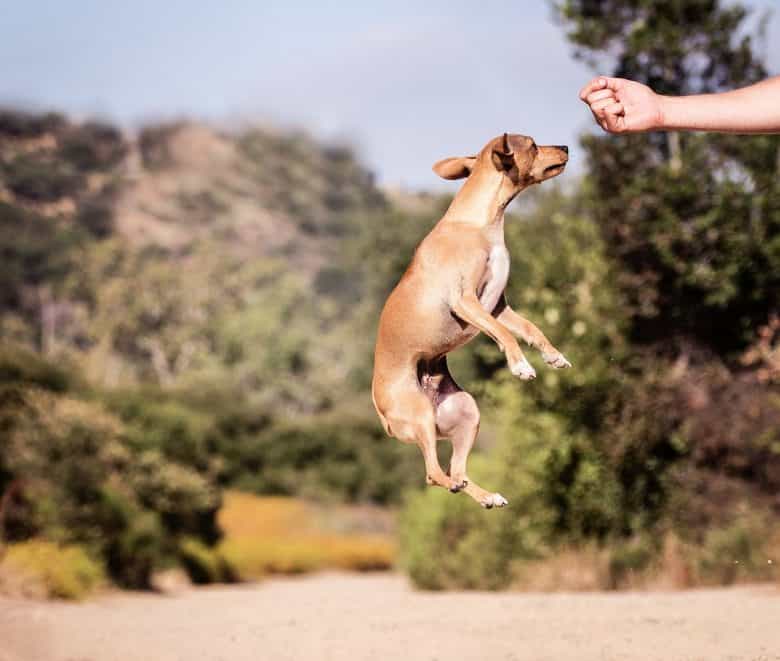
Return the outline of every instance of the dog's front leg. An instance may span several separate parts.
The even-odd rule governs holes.
[[[535,370],[526,359],[515,338],[507,328],[483,308],[475,293],[461,295],[452,305],[453,312],[461,319],[489,336],[506,355],[510,370],[514,375],[524,380],[536,378]]]
[[[555,368],[566,368],[571,367],[570,363],[560,351],[556,349],[537,326],[511,309],[504,298],[502,302],[503,308],[496,317],[505,327],[518,336],[531,346],[539,350],[542,354],[543,360],[549,365]]]

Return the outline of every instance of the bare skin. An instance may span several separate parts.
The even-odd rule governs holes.
[[[780,133],[780,75],[743,88],[717,94],[695,95],[676,97],[659,95],[646,85],[626,79],[601,76],[589,82],[580,92],[580,99],[588,105],[597,123],[606,131],[613,133],[628,133],[658,130],[693,130],[749,134],[754,133]]]
[[[506,506],[505,497],[481,488],[467,477],[467,459],[478,433],[480,414],[474,398],[458,386],[447,369],[446,354],[472,340],[480,331],[490,337],[506,355],[510,371],[523,380],[535,379],[535,371],[523,354],[515,336],[541,351],[545,363],[557,369],[571,365],[535,325],[508,307],[504,294],[509,272],[509,256],[504,243],[504,209],[522,189],[561,174],[568,159],[568,148],[556,146],[538,147],[530,137],[505,134],[491,141],[475,156],[444,159],[434,165],[434,171],[445,179],[467,179],[443,217],[418,247],[411,264],[387,301],[379,321],[372,389],[373,402],[386,431],[403,442],[417,444],[424,456],[427,482],[457,492],[462,490],[486,508]],[[449,472],[443,471],[436,454],[437,439],[450,439],[453,449]]]

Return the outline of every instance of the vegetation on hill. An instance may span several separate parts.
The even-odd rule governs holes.
[[[681,583],[767,575],[761,551],[775,543],[780,491],[780,198],[777,136],[587,136],[588,173],[566,193],[551,184],[526,193],[506,226],[513,263],[508,298],[566,352],[575,369],[557,373],[540,367],[538,381],[524,385],[511,378],[495,345],[480,338],[452,358],[454,374],[481,402],[484,428],[470,470],[474,477],[508,496],[506,511],[485,513],[463,498],[425,488],[422,462],[415,450],[385,437],[368,397],[375,324],[383,302],[409,262],[415,246],[447,207],[448,197],[384,193],[350,150],[299,134],[252,128],[228,133],[188,122],[146,127],[132,140],[110,124],[7,109],[0,114],[0,540],[13,544],[16,565],[38,566],[40,558],[69,557],[85,580],[53,577],[76,594],[105,575],[124,586],[148,587],[154,569],[182,562],[199,579],[229,575],[223,551],[265,568],[267,548],[222,543],[218,514],[225,488],[334,503],[401,505],[401,557],[413,580],[424,587],[506,587],[561,549],[595,558],[607,587],[626,585],[674,556]],[[766,75],[736,4],[606,1],[556,3],[564,28],[582,58],[611,53],[616,74],[639,78],[671,93],[714,90],[749,82]]]

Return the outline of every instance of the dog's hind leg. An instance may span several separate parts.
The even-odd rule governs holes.
[[[430,399],[418,389],[414,388],[402,394],[396,393],[393,399],[392,409],[384,413],[394,436],[404,443],[416,443],[423,454],[426,470],[426,480],[429,485],[440,486],[454,492],[458,491],[459,487],[443,470],[438,459],[436,449],[437,440],[434,409]]]
[[[450,375],[444,362],[441,368],[445,374],[439,385],[436,409],[436,428],[440,437],[450,439],[453,449],[449,473],[453,481],[462,490],[486,508],[506,506],[507,501],[501,494],[489,492],[470,480],[467,475],[467,460],[479,430],[480,414],[476,401],[468,392],[462,390]]]
[[[480,413],[475,401],[469,393],[461,390],[441,394],[436,409],[436,423],[437,431],[440,437],[450,439],[453,449],[449,472],[450,476],[456,483],[465,485],[467,477],[467,460],[479,430]]]

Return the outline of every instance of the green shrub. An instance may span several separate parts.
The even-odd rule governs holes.
[[[219,551],[206,545],[194,538],[185,538],[181,543],[179,549],[179,560],[194,584],[205,584],[221,582],[230,582],[236,579],[232,568]]]
[[[24,347],[18,346],[0,345],[0,385],[13,382],[19,384],[33,385],[46,390],[61,393],[82,385],[81,380],[71,366],[53,363],[44,359],[39,355]]]
[[[52,202],[81,191],[85,185],[85,181],[81,174],[72,167],[66,163],[33,155],[23,154],[18,156],[3,168],[3,178],[8,188],[18,196],[37,202]]]
[[[48,132],[56,132],[61,130],[68,122],[63,115],[56,113],[35,114],[8,108],[0,108],[0,134],[16,138],[33,138]]]
[[[774,566],[766,561],[768,556],[766,551],[773,529],[764,521],[749,516],[740,518],[729,525],[708,530],[698,554],[697,570],[699,581],[706,584],[727,585],[746,580],[766,580],[773,576]]]
[[[653,560],[657,558],[660,549],[649,539],[638,538],[621,542],[619,541],[612,544],[609,551],[608,574],[608,588],[617,589],[624,587],[630,587],[634,578],[649,568]]]
[[[107,565],[113,579],[122,587],[150,589],[153,570],[159,566],[164,558],[164,532],[158,516],[152,512],[134,512],[126,527],[108,541],[106,551]]]
[[[0,390],[0,425],[6,441],[0,445],[0,492],[17,477],[23,477],[22,489],[25,507],[21,527],[16,514],[6,521],[6,533],[21,539],[41,533],[60,543],[79,543],[104,560],[108,572],[115,581],[127,587],[148,587],[154,569],[176,558],[179,535],[190,535],[212,543],[218,536],[215,515],[220,503],[218,492],[210,480],[189,467],[167,460],[159,451],[134,449],[126,440],[127,428],[98,404],[19,385],[9,385]]]
[[[25,310],[26,290],[45,283],[52,285],[55,292],[76,266],[77,260],[83,258],[81,239],[84,234],[68,222],[43,216],[25,208],[0,201],[0,311]],[[36,331],[39,319],[35,317]]]
[[[103,582],[104,576],[100,564],[90,557],[82,547],[74,545],[61,546],[47,541],[33,540],[26,542],[13,544],[8,547],[2,560],[5,570],[22,575],[18,577],[23,581],[32,581],[42,588],[47,596],[69,599],[81,599],[87,596]]]
[[[60,157],[75,166],[79,171],[102,170],[108,169],[116,165],[125,155],[127,148],[120,131],[111,125],[97,121],[89,121],[80,126],[72,127],[62,138],[59,151]]]
[[[456,497],[442,490],[430,490],[418,493],[409,498],[400,521],[401,564],[417,587],[430,590],[453,589],[498,589],[507,587],[510,577],[512,554],[500,532],[500,525],[512,526],[507,520],[513,514],[510,510],[490,512],[481,511],[468,497],[461,494]]]
[[[112,233],[114,226],[114,212],[115,194],[114,190],[108,190],[83,201],[79,206],[75,219],[78,224],[85,229],[93,236],[97,238],[106,238]]]
[[[464,494],[454,495],[440,489],[430,488],[409,497],[402,511],[399,523],[400,546],[401,550],[400,563],[417,586],[426,589],[501,589],[509,586],[515,562],[536,557],[543,553],[550,524],[550,514],[545,505],[538,497],[538,485],[528,472],[505,472],[500,468],[505,451],[497,451],[491,463],[477,456],[470,459],[469,476],[482,486],[499,491],[509,499],[508,508],[486,511]],[[526,457],[531,465],[541,457],[534,457],[531,447]]]

